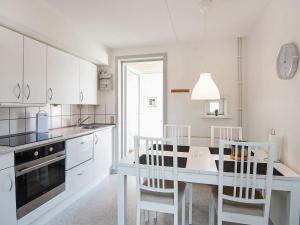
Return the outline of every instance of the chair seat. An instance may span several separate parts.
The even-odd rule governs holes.
[[[169,193],[155,192],[141,189],[141,201],[151,202],[156,203],[170,205],[174,205],[174,195],[173,193]],[[183,197],[186,186],[187,185],[183,182],[178,182],[178,200],[180,204],[181,202],[181,201]],[[167,188],[171,189],[174,187],[174,183],[175,182],[166,180],[165,183],[165,188]],[[146,181],[142,184],[147,185],[147,181]]]
[[[231,201],[224,199],[223,202],[223,212],[235,213],[240,214],[256,216],[263,216],[264,205],[262,204],[255,204],[243,203],[232,201]],[[214,186],[210,188],[212,188],[212,194],[213,198],[216,208],[218,207],[218,187]],[[226,196],[227,195],[233,196],[233,187],[225,187],[223,188],[223,192]],[[255,196],[256,199],[262,199],[262,196],[260,192],[256,191]]]

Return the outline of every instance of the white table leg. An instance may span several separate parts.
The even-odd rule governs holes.
[[[127,225],[127,176],[125,175],[119,174],[118,177],[118,225]]]
[[[288,225],[299,225],[300,211],[300,195],[299,191],[295,190],[294,190],[289,193],[288,203],[289,205],[287,214],[288,218]]]

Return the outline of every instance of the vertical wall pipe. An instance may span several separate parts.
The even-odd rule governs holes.
[[[243,45],[242,37],[238,37],[237,40],[237,64],[238,82],[238,122],[239,126],[243,127],[243,80],[242,61],[242,43]]]

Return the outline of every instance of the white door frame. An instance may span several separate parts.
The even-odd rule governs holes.
[[[124,63],[133,62],[142,62],[159,60],[163,60],[163,123],[167,123],[167,53],[158,53],[154,54],[133,55],[123,56],[117,56],[115,59],[115,68],[117,76],[116,77],[116,87],[117,94],[116,92],[117,99],[116,103],[117,119],[118,123],[117,124],[117,136],[116,141],[117,149],[117,160],[121,159],[126,155],[126,151],[124,147],[126,143],[126,119],[125,114],[126,112],[124,108],[125,103],[126,103],[124,99],[126,92],[125,80],[123,74],[124,67]]]

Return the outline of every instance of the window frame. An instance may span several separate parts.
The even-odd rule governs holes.
[[[222,97],[221,96],[220,100],[216,99],[217,100],[207,100],[205,106],[205,114],[206,116],[210,116],[215,115],[215,112],[211,112],[210,109],[210,104],[212,103],[219,102],[219,111],[218,116],[227,116],[228,112],[227,107],[228,103],[226,98]]]

